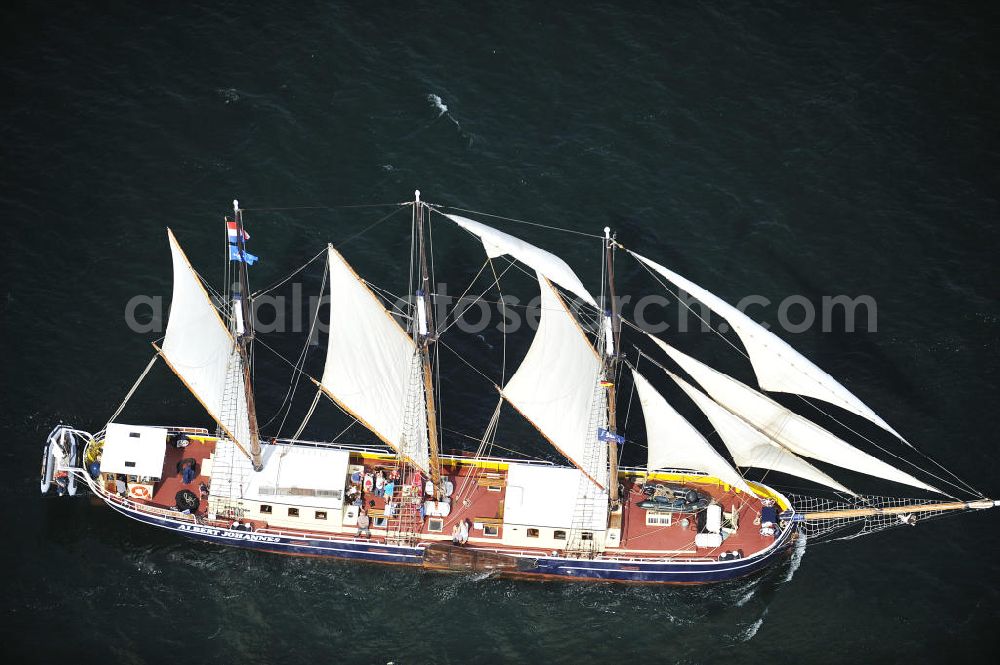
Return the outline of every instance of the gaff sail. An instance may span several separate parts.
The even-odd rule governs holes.
[[[171,304],[165,337],[159,352],[166,362],[212,417],[245,454],[251,441],[247,404],[239,355],[234,339],[172,232],[168,228],[168,237],[171,249],[174,280]],[[226,382],[231,373],[238,385],[231,386],[227,395]],[[236,408],[226,408],[226,399],[236,400]]]
[[[419,353],[413,340],[396,321],[341,255],[331,245],[328,250],[331,314],[325,367],[320,386],[326,394],[383,441],[425,472],[429,472],[429,452],[426,405]]]
[[[607,448],[597,441],[598,429],[606,426],[606,408],[604,391],[599,385],[601,369],[600,358],[567,306],[547,278],[538,276],[541,293],[541,317],[532,344],[518,369],[501,391],[502,395],[544,435],[552,445],[602,489],[608,486]]]

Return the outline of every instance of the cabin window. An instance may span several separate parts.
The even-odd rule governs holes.
[[[497,493],[502,491],[502,487],[498,485],[488,485],[486,489],[490,492],[497,492]]]
[[[554,540],[566,540],[566,531],[562,530],[555,530],[553,536]]]
[[[298,517],[299,515],[299,509],[297,508],[288,508],[287,515],[290,517]]]
[[[125,467],[129,468],[133,468],[136,467],[136,462],[133,462],[125,461]]]
[[[527,531],[527,537],[532,538],[538,538],[540,534],[539,529],[535,528],[528,528]]]
[[[270,505],[265,504],[261,504],[259,510],[260,514],[271,514],[272,512],[272,506]]]
[[[499,536],[499,527],[496,525],[485,524],[483,527],[483,532],[485,536],[494,537]]]
[[[374,517],[373,522],[374,527],[379,528],[386,528],[388,521],[386,517],[382,516]]]
[[[592,541],[595,535],[591,532],[582,532],[581,535],[581,540],[586,541]]]
[[[129,435],[130,438],[141,438],[141,433],[139,432],[130,432]]]
[[[315,514],[315,519],[318,520],[326,520],[327,518],[327,512],[325,511],[316,511]]]
[[[428,521],[428,530],[431,532],[442,532],[444,527],[444,520],[440,518],[433,518]]]

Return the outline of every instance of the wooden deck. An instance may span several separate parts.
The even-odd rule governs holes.
[[[632,556],[661,556],[665,553],[678,556],[717,558],[723,552],[740,551],[747,556],[766,547],[773,541],[773,537],[760,535],[759,518],[762,505],[761,499],[715,485],[689,484],[695,489],[710,496],[723,507],[724,524],[732,520],[725,520],[725,515],[736,512],[736,531],[728,534],[720,547],[713,549],[695,548],[695,537],[698,532],[698,517],[696,513],[673,513],[670,517],[671,525],[646,525],[647,511],[638,507],[638,503],[648,498],[642,493],[642,486],[634,483],[626,483],[623,499],[622,546],[609,552]]]
[[[209,485],[211,479],[203,474],[204,463],[211,455],[215,447],[215,438],[192,438],[190,444],[184,448],[176,448],[172,445],[168,444],[165,457],[163,474],[160,482],[155,484],[153,495],[148,503],[165,508],[176,508],[176,494],[183,489],[189,490],[200,498],[199,487],[202,482]],[[197,474],[190,484],[184,484],[181,474],[178,470],[178,464],[185,458],[193,458],[197,465]],[[198,511],[199,515],[205,515],[207,508],[207,502],[202,500]]]
[[[451,512],[443,520],[443,525],[440,531],[430,531],[431,519],[425,518],[418,533],[422,537],[433,539],[446,536],[450,541],[453,527],[464,520],[468,520],[470,528],[475,524],[489,524],[498,527],[498,536],[488,537],[470,531],[470,541],[482,538],[490,542],[498,542],[502,535],[503,499],[505,493],[506,473],[498,469],[482,469],[471,465],[445,460],[442,466],[442,479],[449,479],[454,487],[451,498]],[[364,493],[364,505],[372,517],[383,516],[387,497],[377,496],[373,493]],[[386,469],[390,466],[385,462],[374,460],[363,460],[359,457],[355,462],[364,466],[365,473],[376,473],[379,468]],[[402,498],[402,488],[398,483],[395,488],[393,500],[398,504]],[[412,489],[425,498],[422,487]],[[499,491],[490,491],[490,486],[499,488]],[[375,534],[386,529],[374,529]]]

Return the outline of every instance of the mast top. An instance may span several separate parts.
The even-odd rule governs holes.
[[[605,239],[606,239],[610,240],[610,235],[611,229],[607,225],[604,229]]]
[[[420,190],[415,190],[415,202],[419,203],[420,201]]]
[[[233,199],[233,204],[234,214],[238,212],[239,210],[239,203],[237,199]]]

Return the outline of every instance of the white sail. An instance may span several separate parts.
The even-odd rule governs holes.
[[[633,368],[632,373],[645,421],[648,447],[647,468],[649,472],[665,468],[689,469],[706,472],[712,476],[751,495],[752,491],[741,476],[684,417],[680,415],[640,373]]]
[[[231,437],[242,444],[246,443],[248,448],[252,445],[249,414],[242,362],[239,350],[235,346],[230,356],[227,370],[230,374],[229,382],[230,388],[223,393],[222,408],[221,416],[223,429],[230,433]]]
[[[233,338],[172,232],[167,230],[172,256],[174,280],[171,304],[166,332],[160,353],[170,367],[200,402],[209,414],[245,452],[250,443],[248,412],[240,362]],[[226,395],[226,382],[231,372],[238,374],[235,387]],[[234,400],[236,404],[225,404],[224,399]]]
[[[481,239],[487,255],[491,258],[509,254],[553,282],[576,295],[597,309],[596,301],[586,289],[573,270],[560,257],[508,234],[476,221],[458,215],[444,214],[448,218]]]
[[[545,436],[551,444],[603,489],[607,488],[606,446],[597,443],[597,428],[604,426],[606,414],[603,391],[599,386],[601,363],[596,352],[552,284],[544,276],[539,275],[541,294],[541,317],[532,343],[521,365],[502,390],[503,396]],[[606,451],[602,459],[597,459],[602,450]]]
[[[388,445],[410,459],[413,464],[426,472],[429,468],[426,406],[419,354],[413,340],[398,324],[340,254],[332,246],[328,249],[331,302],[331,311],[327,355],[321,386],[328,395]]]
[[[776,335],[764,328],[742,312],[708,291],[668,269],[640,255],[630,251],[633,256],[726,319],[732,328],[738,335],[746,348],[761,388],[768,391],[793,393],[823,400],[867,419],[891,433],[909,445],[901,435],[838,381],[817,366]]]
[[[854,493],[825,473],[808,462],[798,457],[715,402],[702,392],[671,372],[666,372],[696,404],[708,418],[718,434],[732,454],[734,461],[738,466],[769,469],[789,474],[831,487],[839,491],[854,495]]]
[[[784,407],[763,394],[683,353],[654,337],[649,336],[674,360],[719,404],[794,453],[862,473],[936,492],[940,491],[910,475],[858,449],[816,424]]]

